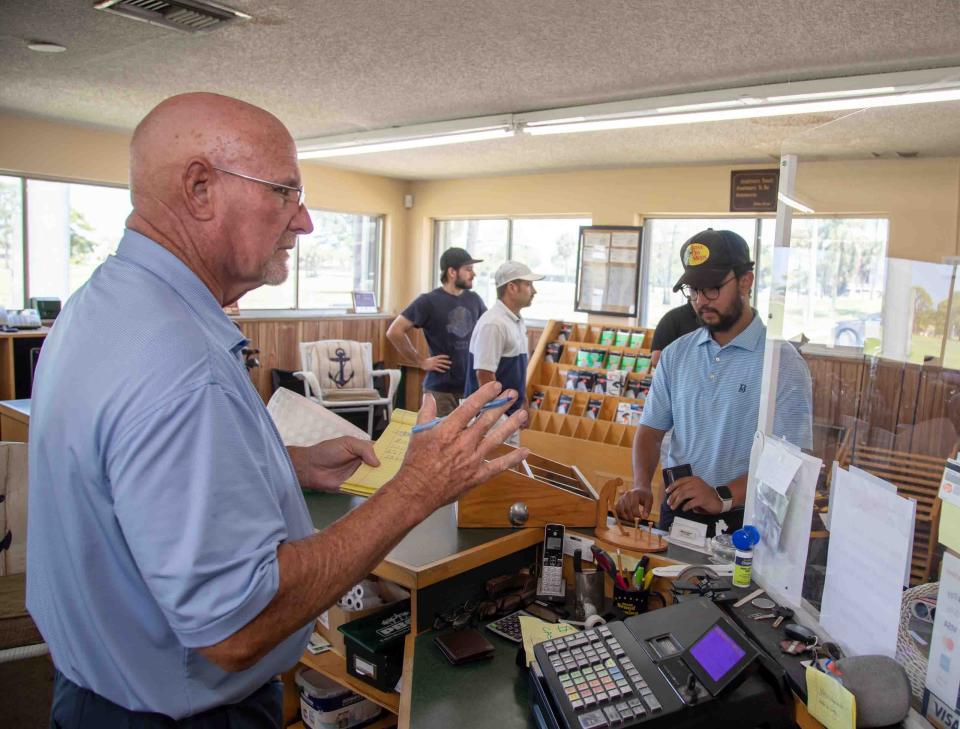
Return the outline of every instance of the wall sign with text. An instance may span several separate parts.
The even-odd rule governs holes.
[[[777,198],[779,183],[779,169],[765,169],[761,170],[731,171],[730,204],[730,212],[775,212],[777,208]]]

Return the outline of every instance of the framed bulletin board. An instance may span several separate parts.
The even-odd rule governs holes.
[[[581,226],[579,236],[575,311],[628,317],[637,316],[639,275],[641,254],[642,226]]]

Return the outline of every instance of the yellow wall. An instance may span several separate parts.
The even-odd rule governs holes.
[[[637,225],[646,217],[660,215],[724,216],[729,208],[730,170],[754,167],[758,165],[737,165],[610,170],[416,182],[410,185],[416,201],[410,213],[410,249],[417,256],[413,267],[421,275],[406,282],[408,297],[435,281],[431,252],[432,218],[515,215],[582,215],[592,217],[595,224]],[[960,196],[960,158],[926,160],[806,162],[799,163],[796,186],[797,196],[814,208],[818,214],[879,215],[891,218],[888,256],[940,262],[942,256],[960,254],[958,239],[958,200]]]
[[[128,156],[129,134],[0,113],[0,171],[83,181],[122,184],[128,184]],[[408,236],[406,231],[407,213],[401,202],[408,183],[400,180],[344,171],[305,162],[301,168],[307,203],[312,208],[385,215],[384,247],[383,306],[388,312],[406,304],[396,300],[396,281],[403,278],[402,251]]]

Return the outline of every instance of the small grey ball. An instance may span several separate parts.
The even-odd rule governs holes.
[[[523,526],[527,521],[529,517],[528,506],[523,502],[516,502],[510,506],[508,514],[509,520],[512,525],[516,527]]]

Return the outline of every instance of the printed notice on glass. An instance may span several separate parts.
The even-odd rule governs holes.
[[[960,708],[960,621],[960,558],[946,551],[943,556],[933,632],[931,641],[926,679],[926,687],[942,701],[946,703],[953,709]]]
[[[603,231],[584,231],[583,236],[583,240],[584,248],[595,248],[605,250],[609,247],[611,239],[611,233]]]
[[[942,478],[939,493],[939,497],[942,501],[951,503],[956,506],[960,506],[960,463],[953,459],[947,459]]]
[[[608,284],[605,304],[611,310],[620,310],[629,311],[632,305],[632,301],[635,295],[635,269],[623,267],[612,267],[608,273]]]
[[[583,298],[587,298],[592,301],[598,291],[602,302],[603,292],[607,284],[607,267],[603,265],[584,264],[581,269],[581,275],[580,286]]]
[[[609,259],[611,263],[618,263],[635,264],[637,259],[637,249],[617,248],[611,248],[609,251]]]
[[[912,552],[911,538],[916,502],[901,497],[854,473],[838,468],[836,474],[830,539],[820,621],[825,629],[840,642],[848,655],[884,655],[894,658],[900,617],[903,574]]]
[[[612,232],[611,246],[615,248],[631,248],[635,250],[639,247],[639,234],[635,231],[631,231],[627,232]]]

